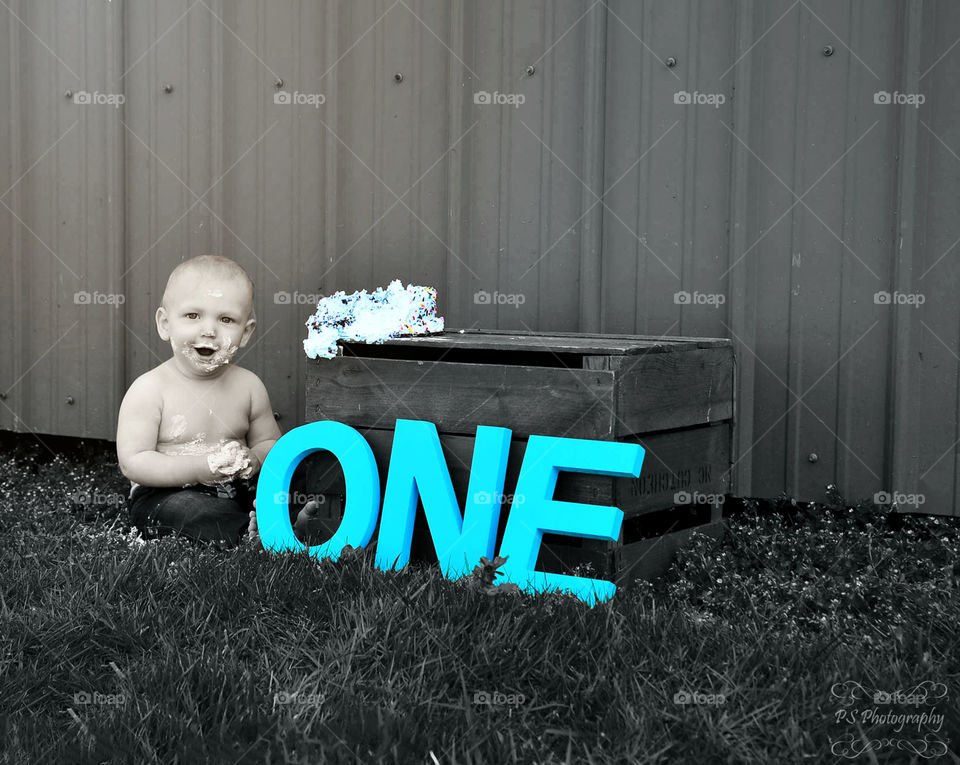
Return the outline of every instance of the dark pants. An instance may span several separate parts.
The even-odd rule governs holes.
[[[130,522],[138,528],[145,539],[153,539],[173,534],[179,534],[195,541],[230,548],[236,546],[247,530],[256,492],[256,478],[212,486],[198,484],[183,488],[136,486],[129,502]]]

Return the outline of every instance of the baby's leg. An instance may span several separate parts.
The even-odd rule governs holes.
[[[136,515],[139,527],[145,522],[161,536],[176,533],[199,542],[221,544],[228,547],[236,545],[247,523],[247,517],[242,508],[234,500],[215,496],[189,488],[156,492],[143,505],[131,510],[131,515]]]

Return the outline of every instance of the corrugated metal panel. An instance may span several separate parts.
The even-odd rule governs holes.
[[[960,61],[953,45],[960,13],[950,2],[773,2],[675,3],[569,0],[554,2],[259,2],[63,4],[19,1],[0,15],[0,37],[9,43],[0,85],[8,116],[0,134],[0,240],[11,277],[0,285],[1,428],[111,438],[122,393],[131,380],[170,355],[156,333],[154,314],[171,268],[187,257],[215,251],[240,261],[257,284],[258,329],[240,362],[262,374],[285,430],[302,421],[306,295],[379,286],[394,278],[437,285],[448,326],[732,337],[738,351],[739,492],[817,498],[830,481],[854,498],[886,489],[927,495],[926,511],[956,513],[960,313],[953,295],[960,233],[953,211],[960,143],[953,87]],[[126,95],[122,109],[75,106],[62,92],[81,89]],[[874,104],[874,92],[916,92],[928,96],[921,109]],[[924,294],[922,307],[876,305],[873,294],[881,290]],[[280,79],[284,91],[325,96],[319,108],[274,103]],[[126,296],[122,308],[72,302],[79,290]],[[724,95],[720,107],[675,103],[677,92]],[[481,92],[523,95],[522,106],[475,103]],[[678,291],[723,296],[720,305],[676,302]],[[501,304],[474,299],[478,292],[513,297]]]
[[[957,299],[960,227],[956,209],[960,174],[960,103],[955,95],[960,69],[960,58],[954,45],[960,25],[960,8],[954,3],[911,3],[904,23],[902,91],[926,93],[927,103],[918,110],[905,109],[900,150],[904,176],[904,204],[910,204],[901,229],[903,244],[897,243],[897,290],[922,294],[927,301],[919,308],[902,307],[895,342],[904,345],[896,370],[894,399],[906,412],[897,419],[899,441],[894,444],[894,487],[907,493],[920,492],[927,498],[924,509],[939,512],[952,506],[959,515],[958,438],[960,338],[960,303]],[[914,187],[907,186],[911,168],[915,170]]]
[[[872,494],[883,487],[882,386],[865,382],[883,378],[890,314],[877,311],[872,295],[889,283],[889,258],[875,243],[892,237],[888,211],[895,170],[895,110],[874,106],[872,94],[894,79],[896,59],[885,53],[896,8],[888,3],[887,14],[861,13],[859,6],[813,3],[806,7],[763,3],[762,30],[787,14],[750,54],[766,74],[748,142],[754,156],[759,217],[758,243],[749,256],[757,261],[756,391],[752,448],[754,490],[772,495],[783,489],[798,496],[819,497],[831,481]],[[878,413],[873,423],[860,416],[861,408]],[[830,57],[822,54],[827,44],[836,51]]]
[[[51,2],[15,2],[2,12],[2,35],[7,44],[3,64],[4,105],[9,120],[4,127],[0,173],[0,216],[5,265],[9,275],[0,288],[4,307],[2,345],[0,427],[13,430],[74,434],[103,432],[120,401],[123,372],[111,362],[121,354],[119,255],[122,234],[122,177],[117,155],[121,110],[107,104],[77,103],[65,93],[93,93],[93,100],[110,93],[120,65],[119,8],[106,3],[80,6]]]

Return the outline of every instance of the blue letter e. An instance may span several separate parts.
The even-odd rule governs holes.
[[[592,440],[560,438],[532,435],[529,439],[499,555],[508,558],[499,570],[505,575],[498,585],[509,580],[530,593],[558,589],[569,592],[593,606],[598,598],[608,601],[617,588],[609,581],[534,571],[544,532],[614,541],[618,539],[623,513],[617,508],[552,500],[559,470],[626,477],[638,477],[645,452],[639,444]]]

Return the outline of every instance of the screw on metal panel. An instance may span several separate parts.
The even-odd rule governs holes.
[[[827,45],[823,48],[822,52],[824,56],[828,57],[833,55],[834,49],[832,45]]]
[[[66,398],[66,402],[69,406],[70,405],[74,404],[75,400],[73,396],[69,395]]]
[[[277,411],[274,411],[273,414],[275,420],[279,420],[281,418],[281,414]]]
[[[162,88],[164,93],[168,94],[172,93],[174,89],[174,85],[167,83],[163,83]]]
[[[534,65],[530,65],[526,67],[525,72],[528,76],[532,76],[534,75],[536,71],[536,67]]]
[[[818,454],[814,453],[810,453],[808,456],[808,460],[810,463],[814,463],[818,462],[819,457]]]
[[[69,99],[73,99],[72,98],[74,94],[72,90],[66,90],[64,94],[65,98]]]
[[[275,81],[274,86],[279,89],[283,87],[284,83],[283,79],[278,77]]]
[[[394,80],[399,83],[403,80],[403,74],[399,72],[398,72],[394,74]]]
[[[674,57],[668,57],[665,61],[666,66],[670,68],[671,68],[675,67],[677,63],[677,59]]]

